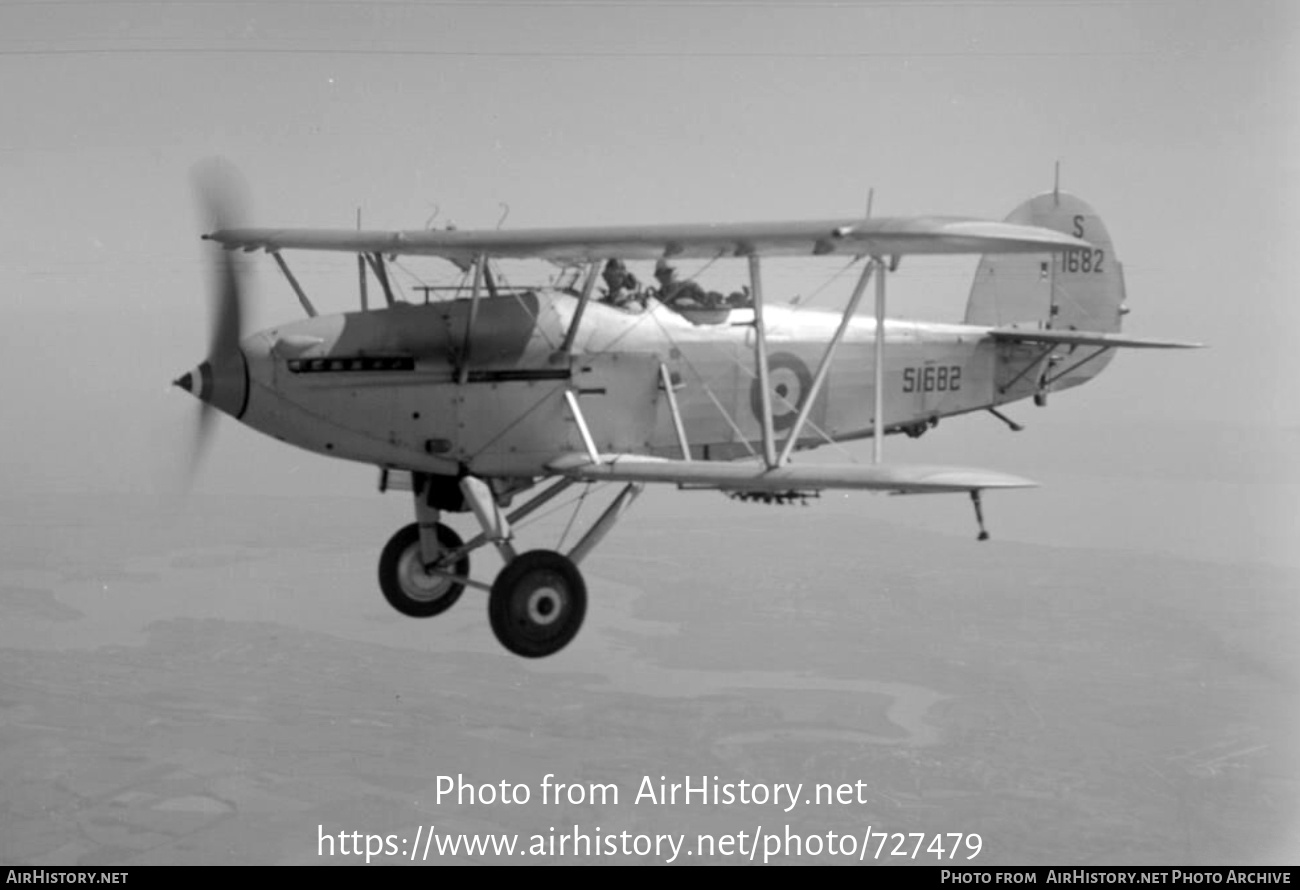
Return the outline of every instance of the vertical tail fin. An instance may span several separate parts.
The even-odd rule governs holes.
[[[1090,205],[1069,193],[1049,192],[1024,202],[1007,217],[1006,222],[1040,226],[1082,238],[1094,245],[1092,250],[1079,250],[1053,255],[986,255],[979,264],[967,306],[966,323],[995,326],[1012,325],[1109,333],[1120,331],[1125,295],[1122,270],[1105,225]]]
[[[980,261],[967,305],[966,322],[970,324],[1106,333],[1120,332],[1122,316],[1126,313],[1123,273],[1104,223],[1089,204],[1072,195],[1055,191],[1036,196],[1020,205],[1007,218],[1007,222],[1040,226],[1081,238],[1092,244],[1092,248],[1044,255],[1021,254],[987,255]],[[1061,363],[1073,369],[1053,378],[1050,389],[1059,390],[1082,384],[1103,371],[1115,354],[1109,349],[1080,364],[1085,354],[1073,346],[1054,351],[1042,376],[1045,381]],[[1045,389],[1036,398],[1044,398]]]

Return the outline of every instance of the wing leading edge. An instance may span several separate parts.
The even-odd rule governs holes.
[[[636,455],[607,455],[597,464],[586,454],[574,453],[559,458],[548,467],[557,474],[585,481],[663,483],[751,492],[817,491],[831,489],[868,490],[906,494],[980,491],[984,489],[1036,487],[1037,483],[1023,478],[988,470],[928,465],[783,465],[772,470],[756,464],[662,459]]]
[[[202,236],[229,249],[280,251],[284,249],[435,256],[461,262],[472,262],[479,257],[569,261],[598,261],[613,256],[631,260],[760,256],[859,255],[1039,253],[1089,247],[1088,242],[1045,228],[964,218],[919,217],[758,223],[665,225],[488,231],[373,231],[247,228],[219,230]]]

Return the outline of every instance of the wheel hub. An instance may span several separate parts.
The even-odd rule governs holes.
[[[439,575],[429,573],[423,565],[420,546],[418,542],[403,552],[398,564],[398,579],[403,591],[412,599],[426,602],[441,598],[450,590],[454,582]]]
[[[547,585],[536,589],[529,594],[526,606],[529,619],[537,625],[549,625],[558,619],[563,609],[563,595],[555,587]]]

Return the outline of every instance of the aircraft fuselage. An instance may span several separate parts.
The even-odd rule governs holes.
[[[239,400],[237,367],[214,373],[231,392],[222,408],[261,432],[324,455],[425,473],[452,475],[467,471],[479,477],[537,477],[560,454],[585,450],[582,438],[563,395],[574,389],[599,452],[682,456],[660,370],[665,365],[693,458],[728,459],[761,452],[761,397],[755,372],[753,310],[737,309],[718,324],[695,324],[660,303],[639,314],[596,303],[589,305],[570,353],[559,350],[578,301],[564,292],[540,292],[480,299],[469,338],[470,300],[457,300],[303,319],[255,334],[242,341],[247,390]],[[890,320],[886,324],[884,412],[886,432],[919,431],[942,418],[1025,397],[1036,392],[1035,374],[1022,372],[1043,355],[1023,346],[996,344],[980,326]],[[874,319],[857,316],[852,320],[800,438],[800,449],[873,435]],[[768,307],[765,312],[775,435],[782,443],[812,385],[813,376],[840,317],[839,312]]]

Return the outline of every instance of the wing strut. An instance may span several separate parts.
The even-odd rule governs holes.
[[[359,292],[361,308],[363,312],[368,311],[368,298],[366,272],[364,255],[358,252],[357,257],[357,263],[359,279]],[[357,230],[361,231],[361,208],[357,207]]]
[[[383,254],[377,253],[366,254],[366,257],[376,277],[382,286],[387,304],[390,307],[394,305],[394,298],[382,255]]]
[[[665,393],[683,461],[690,462],[692,458],[683,422],[675,395],[671,374],[667,366],[661,362],[659,367],[660,383]]]
[[[306,313],[310,317],[315,317],[317,312],[293,274],[282,257],[279,251],[270,252],[297,296]]]
[[[466,326],[463,338],[460,359],[461,364],[457,383],[462,386],[466,384],[469,373],[473,331],[478,310],[486,262],[486,255],[481,254],[476,260],[474,267],[474,274],[471,295],[471,299]]]
[[[601,457],[598,451],[575,394],[572,389],[564,390],[564,397],[592,463],[601,464]]]
[[[763,314],[763,296],[761,284],[760,257],[752,252],[748,259],[754,308],[755,344],[756,360],[759,383],[761,407],[762,440],[765,463],[769,469],[774,469],[777,465],[775,446],[769,375],[766,347],[766,333]]]
[[[359,283],[359,291],[361,308],[363,312],[368,310],[368,298],[365,260],[363,254],[357,254],[357,260]]]
[[[884,417],[884,359],[886,303],[886,270],[880,256],[872,256],[872,263],[878,270],[875,293],[875,327],[873,395],[874,403],[872,428],[873,446],[873,463],[880,464],[882,460],[883,442],[885,432]]]
[[[576,337],[583,316],[592,296],[598,277],[599,263],[593,262],[588,265],[588,275],[583,287],[583,290],[559,352],[566,355],[570,353]]]
[[[787,463],[828,373],[835,353],[864,293],[876,264],[875,259],[866,264],[843,313],[838,328],[826,348],[811,385],[777,462],[778,466]]]

